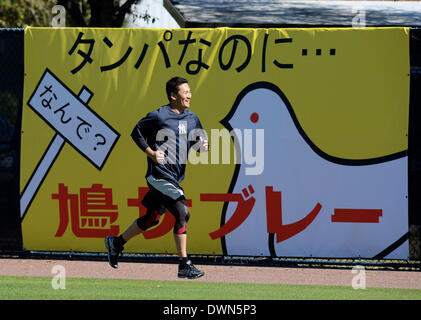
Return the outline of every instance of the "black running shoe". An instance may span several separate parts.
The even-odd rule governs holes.
[[[195,279],[201,277],[205,274],[203,271],[199,270],[194,266],[190,260],[188,260],[185,265],[180,264],[179,267],[178,273],[178,277],[181,278]]]
[[[106,236],[105,241],[105,245],[108,251],[108,261],[111,267],[116,268],[118,268],[118,257],[123,250],[125,248],[117,246],[116,243],[117,237],[113,236]]]

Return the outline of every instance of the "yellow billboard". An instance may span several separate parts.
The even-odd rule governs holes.
[[[21,207],[23,242],[25,250],[105,252],[104,239],[105,235],[118,235],[146,211],[140,202],[147,189],[145,177],[147,167],[146,156],[133,141],[130,135],[136,123],[148,113],[168,103],[165,88],[166,81],[175,75],[187,78],[192,92],[191,109],[199,118],[209,138],[211,150],[199,159],[192,154],[182,183],[190,208],[188,252],[192,254],[214,254],[300,256],[373,256],[407,232],[407,191],[406,154],[408,145],[409,73],[409,41],[407,28],[348,28],[264,29],[254,28],[178,29],[32,28],[25,28],[25,67],[21,154]],[[174,253],[171,215],[164,215],[160,224],[128,243],[124,252]],[[374,210],[380,218],[377,223],[369,211],[360,211],[348,223],[336,209]],[[326,234],[320,234],[331,227],[330,236],[347,243],[355,237],[361,238],[361,242],[352,246],[323,246],[333,240]],[[366,181],[370,177],[381,186],[390,183],[395,187],[381,193]],[[306,191],[315,180],[319,186],[317,195]],[[235,154],[234,137],[241,140],[240,154]],[[229,141],[229,155],[223,154],[225,141]],[[354,218],[365,213],[374,220]],[[310,177],[312,172],[323,172],[324,176]],[[396,254],[401,257],[406,254],[403,246]],[[388,210],[401,212],[389,218]],[[379,241],[367,241],[375,233]],[[311,171],[304,177],[305,167]]]

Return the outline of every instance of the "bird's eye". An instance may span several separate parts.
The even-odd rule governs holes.
[[[255,113],[252,113],[250,117],[250,121],[254,123],[257,123],[259,119],[259,117],[258,113],[254,112]]]

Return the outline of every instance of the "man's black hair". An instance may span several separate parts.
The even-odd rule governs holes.
[[[178,86],[184,83],[188,83],[188,80],[185,79],[181,77],[176,76],[167,81],[166,86],[166,91],[169,102],[171,102],[171,93],[173,93],[177,94],[179,90]]]

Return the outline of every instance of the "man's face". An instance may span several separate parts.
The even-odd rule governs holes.
[[[180,85],[179,84],[177,94],[173,93],[171,95],[172,99],[174,103],[177,107],[189,108],[190,106],[191,92],[188,83],[184,83]]]

